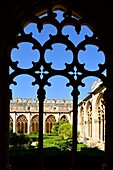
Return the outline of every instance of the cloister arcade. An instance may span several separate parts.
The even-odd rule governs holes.
[[[10,105],[10,126],[12,127],[13,131],[14,132],[33,133],[39,133],[39,103],[33,101],[33,102],[28,98],[22,100],[22,98],[15,98],[13,103],[11,100]],[[53,124],[59,120],[64,119],[68,120],[72,125],[72,112],[71,114],[72,106],[72,102],[68,102],[68,99],[62,99],[62,100],[60,103],[58,99],[52,99],[52,103],[51,104],[50,99],[45,99],[44,109],[43,118],[43,133],[51,133],[52,126],[55,125]],[[56,103],[53,102],[56,101]]]
[[[105,107],[103,97],[105,89],[105,87],[100,85],[102,85],[102,83],[100,80],[96,82],[96,88],[93,87],[93,88],[90,95],[89,95],[78,103],[78,121],[77,130],[81,132],[80,133],[81,140],[89,145],[100,148],[100,149],[104,150],[105,144]],[[13,132],[20,132],[20,131],[24,133],[39,133],[39,114],[37,111],[37,103],[28,102],[28,103],[25,101],[21,103],[21,101],[17,97],[14,103],[11,102],[10,105],[11,110],[10,115],[10,125],[13,129]],[[72,124],[73,110],[72,111],[73,105],[73,104],[67,101],[69,100],[65,99],[66,103],[57,103],[57,104],[48,102],[51,100],[47,99],[46,98],[47,103],[45,105],[45,110],[48,110],[48,112],[44,112],[43,117],[43,133],[51,133],[52,126],[59,120],[64,119],[68,120],[70,124]],[[57,113],[56,111],[54,108],[57,108]],[[20,112],[20,108],[21,106],[21,110]],[[27,100],[30,101],[30,99]],[[55,100],[58,101],[58,99]],[[34,108],[33,106],[34,103]],[[49,111],[48,109],[49,106]]]
[[[27,133],[39,133],[39,116],[37,115],[33,116],[30,121],[30,125],[28,125],[28,121],[25,115],[27,114],[25,114],[20,116],[19,116],[16,121],[16,125],[13,124],[13,120],[11,116],[10,117],[10,125],[12,128],[13,130],[13,132],[20,133],[18,132]],[[44,133],[51,133],[51,130],[53,126],[56,121],[56,120],[54,115],[50,115],[46,118],[45,122],[45,126],[44,129],[45,129]],[[62,116],[64,120],[65,118],[67,121],[67,117],[64,115],[65,116]],[[28,130],[28,127],[30,127],[30,130]],[[15,127],[17,128],[13,129]]]
[[[100,147],[100,149],[104,150],[105,144],[105,122],[106,124],[105,115],[105,104],[103,98],[104,93],[105,91],[105,87],[101,86],[101,83],[97,82],[98,86],[93,90],[92,90],[90,95],[86,96],[86,98],[80,101],[80,102],[78,105],[78,129],[81,133],[82,138],[83,136],[83,141],[86,143],[91,144],[89,145]]]

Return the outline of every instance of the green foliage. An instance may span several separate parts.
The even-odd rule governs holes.
[[[58,130],[58,134],[60,138],[61,137],[64,141],[65,140],[72,138],[72,125],[69,123],[65,123],[61,125],[60,126]]]
[[[55,122],[53,126],[51,131],[54,135],[58,135],[58,130],[61,125],[65,123],[69,123],[70,122],[66,119],[62,119],[57,122]]]
[[[49,137],[46,136],[45,140],[44,138],[44,148],[51,147],[55,147],[59,148],[59,146],[58,146],[60,141],[61,141],[60,137],[58,136],[47,136]]]
[[[54,135],[58,135],[58,133],[59,123],[58,122],[54,124],[51,131]]]
[[[10,145],[15,148],[25,148],[26,147],[27,148],[31,146],[32,140],[30,137],[22,133],[12,133],[10,136]]]
[[[9,126],[9,134],[10,136],[13,132],[13,130],[12,126]]]
[[[84,144],[77,144],[77,151],[79,151],[79,152],[84,148],[90,148],[88,145]]]
[[[11,145],[16,148],[18,147],[19,140],[17,134],[16,133],[12,133],[10,136],[10,145]]]
[[[25,135],[32,139],[33,142],[38,141],[38,139],[39,135],[36,133],[30,133]]]
[[[81,137],[80,136],[80,131],[77,131],[77,138]]]

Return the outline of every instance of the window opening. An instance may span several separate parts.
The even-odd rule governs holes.
[[[84,23],[84,20],[77,18],[72,13],[72,11],[61,12],[62,17],[61,20],[58,20],[57,15],[60,11],[53,11],[50,9],[48,9],[47,15],[43,15],[42,17],[38,17],[38,14],[32,16],[32,23],[34,23],[36,28],[33,35],[32,32],[26,32],[27,25],[25,28],[23,27],[15,38],[15,42],[13,46],[20,50],[21,46],[18,45],[25,43],[30,44],[30,48],[32,52],[36,55],[34,60],[30,58],[30,65],[25,68],[22,61],[22,65],[20,65],[21,61],[20,58],[24,56],[19,53],[20,57],[15,59],[11,56],[15,53],[11,53],[10,58],[10,67],[12,71],[9,77],[9,83],[17,84],[14,82],[14,78],[19,75],[26,74],[32,76],[34,80],[31,85],[38,85],[39,87],[37,91],[37,95],[39,102],[39,153],[40,157],[39,164],[39,169],[42,169],[43,145],[43,103],[45,98],[46,92],[44,88],[46,85],[48,86],[52,85],[48,81],[52,76],[60,75],[65,77],[70,81],[67,83],[67,87],[72,86],[72,93],[71,93],[73,100],[74,105],[73,106],[73,133],[72,166],[72,170],[76,170],[77,154],[77,129],[78,97],[80,93],[78,86],[85,86],[85,84],[81,81],[85,78],[89,76],[95,76],[102,80],[105,84],[106,77],[103,73],[106,68],[106,64],[105,57],[103,62],[100,63],[100,60],[92,62],[91,60],[91,64],[95,63],[96,67],[94,69],[89,67],[88,66],[85,58],[87,57],[85,53],[88,50],[87,47],[91,48],[93,46],[97,47],[95,55],[100,52],[103,53],[103,46],[102,42],[94,30],[94,34],[91,30],[89,34],[82,35],[83,39],[80,37],[82,30],[88,28],[87,26],[83,27]],[[49,62],[47,59],[47,50],[55,51],[53,46],[60,44],[66,47],[66,52],[70,52],[69,56],[71,55],[69,62],[63,62],[64,67],[57,67],[53,66],[54,63],[52,58],[49,53]],[[64,33],[64,28],[68,25],[69,27],[73,27],[74,35],[81,39],[77,43],[71,40],[71,35]],[[45,26],[49,27],[47,30],[48,36],[42,37],[45,35],[43,32]],[[28,59],[27,54],[27,50],[25,50],[25,59]],[[90,60],[92,58],[92,54],[88,53],[88,58],[90,54]],[[51,26],[55,30],[51,33]],[[28,19],[29,24],[31,19]],[[94,55],[93,59],[97,58]],[[20,129],[21,129],[20,123],[19,125]],[[63,54],[61,56],[63,59]],[[40,41],[43,39],[43,42]],[[36,36],[34,35],[36,32]]]

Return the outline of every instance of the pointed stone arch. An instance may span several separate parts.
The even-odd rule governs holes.
[[[51,130],[53,126],[56,121],[55,116],[53,115],[49,115],[46,119],[45,121],[45,125],[46,133],[51,133]]]
[[[34,115],[31,119],[30,128],[31,126],[30,132],[33,133],[39,133],[39,115]]]
[[[27,125],[28,127],[28,121],[25,115],[20,115],[19,117],[18,115],[17,122],[17,131],[18,133],[22,132],[23,133],[27,133],[27,128],[28,130]]]

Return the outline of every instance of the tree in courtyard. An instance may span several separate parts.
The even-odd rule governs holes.
[[[61,125],[65,123],[69,123],[70,122],[66,119],[62,119],[57,122],[55,122],[53,126],[51,131],[54,135],[58,135],[58,130]]]
[[[58,134],[60,138],[61,137],[63,140],[67,140],[72,138],[72,125],[69,123],[65,123],[61,125],[60,126],[58,130]]]

